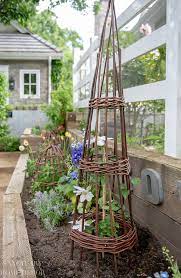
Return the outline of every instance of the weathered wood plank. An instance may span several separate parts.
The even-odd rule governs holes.
[[[181,224],[178,223],[172,219],[167,215],[161,212],[158,208],[151,204],[145,201],[141,198],[134,195],[133,194],[133,199],[132,203],[134,216],[137,221],[142,225],[146,227],[161,241],[163,245],[167,245],[168,247],[178,260],[181,264]]]
[[[10,278],[14,277],[21,278],[35,278],[36,276],[35,271],[33,266],[33,262],[26,227],[20,196],[19,194],[5,194],[3,200],[3,206],[4,210],[3,217],[3,278]]]
[[[21,154],[16,166],[15,170],[14,171],[7,189],[5,193],[6,194],[18,193],[21,194],[23,188],[25,175],[26,166],[28,158],[28,154]]]

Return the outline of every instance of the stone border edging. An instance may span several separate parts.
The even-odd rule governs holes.
[[[21,195],[23,188],[25,177],[25,173],[26,165],[28,158],[28,154],[21,154],[14,171],[6,191],[3,197],[3,278],[36,278],[31,251],[26,226],[21,199]]]

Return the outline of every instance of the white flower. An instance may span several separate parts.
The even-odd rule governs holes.
[[[140,28],[140,32],[144,34],[145,35],[150,35],[152,33],[152,29],[150,25],[147,23],[144,25],[143,23]]]
[[[82,219],[78,220],[80,221],[76,221],[76,222],[72,227],[73,230],[77,230],[81,232],[82,230]],[[91,225],[84,220],[84,225],[83,230],[84,230],[86,226],[90,226]],[[68,222],[71,224],[73,224],[73,221]]]
[[[80,196],[80,202],[83,203],[85,201],[89,201],[87,202],[91,201],[94,196],[89,190],[78,186],[74,186],[75,191],[73,192],[77,195],[75,196]]]
[[[106,138],[104,137],[106,136],[101,136],[103,137],[98,137],[97,145],[101,147],[105,145]]]
[[[100,146],[101,147],[105,145],[106,137],[104,136],[100,136],[102,137],[98,136],[97,139],[97,146]],[[96,142],[96,137],[94,137],[90,139],[90,145]],[[88,144],[88,139],[86,143]]]
[[[146,147],[147,146],[144,147],[146,151],[155,151],[155,147],[153,146],[148,146]]]
[[[22,153],[25,149],[26,148],[22,145],[21,146],[20,144],[19,149]]]
[[[23,144],[25,147],[29,146],[29,143],[26,139],[25,141],[24,139]]]

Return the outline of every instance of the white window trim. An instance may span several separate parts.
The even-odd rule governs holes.
[[[24,70],[20,70],[20,98],[23,99],[29,99],[27,98],[34,99],[39,99],[40,97],[40,70],[36,70],[32,69],[31,70],[27,69],[28,70],[22,69]],[[37,91],[36,95],[25,95],[24,92],[24,74],[30,74],[32,73],[36,74],[36,79],[37,77],[36,83],[37,87]]]

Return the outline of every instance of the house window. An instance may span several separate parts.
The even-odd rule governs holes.
[[[20,97],[23,98],[40,98],[40,71],[38,70],[20,70]]]

